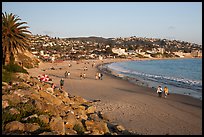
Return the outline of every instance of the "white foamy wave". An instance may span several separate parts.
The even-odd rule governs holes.
[[[162,75],[146,74],[148,73],[139,72],[131,70],[126,69],[123,67],[118,66],[114,64],[109,64],[108,67],[110,69],[118,72],[118,73],[126,75],[132,77],[139,77],[153,81],[154,81],[167,84],[173,85],[178,87],[182,87],[190,89],[199,90],[199,91],[202,90],[202,81],[193,80],[185,78],[173,77],[171,77]]]

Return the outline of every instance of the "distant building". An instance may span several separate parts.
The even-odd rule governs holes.
[[[112,52],[119,55],[128,55],[125,51],[125,49],[120,49],[122,48],[116,49],[118,48],[114,48],[113,47]]]

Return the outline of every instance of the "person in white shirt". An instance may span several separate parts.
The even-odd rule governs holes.
[[[161,97],[162,97],[162,94],[163,90],[161,86],[159,85],[157,89],[158,96]]]

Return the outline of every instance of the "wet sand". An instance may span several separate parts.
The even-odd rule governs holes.
[[[64,73],[66,70],[71,72],[71,77],[66,79],[65,80],[64,90],[65,90],[72,95],[79,96],[89,100],[95,100],[97,99],[101,101],[95,103],[97,110],[105,113],[112,123],[122,124],[126,129],[139,134],[146,135],[167,135],[165,134],[174,135],[202,135],[202,101],[188,96],[176,94],[171,94],[165,99],[164,97],[160,98],[157,95],[155,89],[144,87],[139,86],[106,73],[103,73],[103,80],[95,80],[95,74],[100,71],[95,67],[100,64],[105,63],[121,61],[125,61],[127,59],[110,59],[108,60],[103,60],[103,62],[99,60],[92,60],[79,62],[79,64],[75,61],[66,61],[59,63],[41,63],[39,68],[28,69],[28,72],[33,76],[37,76],[41,74],[48,74],[49,76],[58,87],[59,85],[60,78],[64,78]],[[87,78],[81,80],[79,74],[85,72],[87,77]],[[85,65],[89,69],[85,71],[84,70]],[[93,62],[95,62],[95,66],[91,67]],[[69,63],[73,65],[70,68],[68,65]],[[51,70],[52,66],[55,70]]]

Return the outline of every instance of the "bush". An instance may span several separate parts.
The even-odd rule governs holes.
[[[28,74],[27,70],[26,70],[20,66],[16,64],[9,64],[3,67],[3,68],[7,70],[9,72],[15,72],[13,73],[17,72],[24,73]]]
[[[2,81],[5,82],[10,83],[8,82],[12,81],[13,77],[13,74],[12,73],[7,71],[4,69],[2,69]]]

